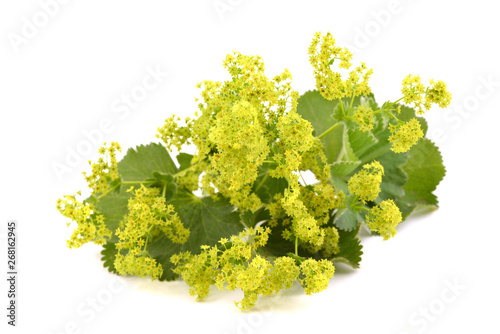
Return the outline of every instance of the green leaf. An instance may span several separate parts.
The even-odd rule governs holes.
[[[192,231],[190,236],[185,244],[174,244],[164,235],[156,237],[148,243],[147,250],[164,268],[164,275],[160,278],[170,280],[175,278],[170,261],[170,256],[181,251],[189,251],[195,254],[200,252],[200,245],[214,245],[223,237],[229,237],[237,234],[243,230],[239,215],[234,206],[230,205],[227,199],[220,199],[216,201],[209,197],[199,198],[187,191],[177,191],[172,174],[176,174],[177,170],[166,149],[161,145],[153,143],[145,146],[138,146],[136,150],[130,148],[126,155],[118,164],[118,170],[122,180],[126,182],[135,182],[129,186],[139,187],[142,181],[148,185],[162,188],[166,186],[166,196],[169,204],[173,204],[184,226]],[[98,201],[98,210],[104,215],[107,226],[114,232],[128,212],[127,206],[131,193],[126,191],[129,187],[122,187],[119,193],[109,193]],[[113,244],[119,240],[114,236],[106,245],[103,254],[104,265],[111,269],[116,253]],[[180,158],[181,166],[185,164],[189,157],[184,156]]]
[[[363,254],[361,242],[358,236],[359,231],[361,226],[361,223],[358,227],[350,231],[338,230],[339,234],[339,244],[340,252],[334,255],[331,259],[332,262],[338,262],[347,264],[355,269],[358,268],[360,263],[362,254]]]
[[[136,149],[130,148],[129,149],[124,157],[118,164],[118,169],[123,181],[143,181],[152,177],[153,172],[156,171],[168,174],[174,174],[178,172],[177,168],[167,151],[165,147],[157,143],[149,143],[151,144],[137,146]]]
[[[193,155],[185,153],[179,153],[176,158],[179,163],[179,171],[181,171],[187,168],[191,165],[191,161],[193,157]]]
[[[358,157],[362,157],[364,153],[380,141],[369,131],[365,132],[358,129],[354,129],[350,128],[348,132],[349,141],[354,154]]]
[[[424,134],[424,136],[427,132],[428,127],[427,122],[423,117],[420,117],[416,116],[415,110],[412,108],[402,105],[401,106],[401,111],[397,116],[400,120],[406,122],[416,117],[419,122],[421,126],[421,128]]]
[[[150,186],[155,187],[157,187],[163,190],[164,186],[165,188],[165,197],[166,201],[170,201],[176,192],[177,190],[177,186],[174,180],[174,178],[171,174],[167,174],[155,171],[154,173],[153,171],[153,177],[152,179],[148,179],[145,181],[157,181],[154,183],[150,184]]]
[[[127,193],[123,186],[119,194],[115,194],[111,193],[100,199],[97,203],[97,208],[100,213],[104,216],[104,220],[106,225],[113,233],[119,227],[120,223],[128,213],[128,202],[132,195],[132,194],[128,192]],[[111,237],[110,242],[118,242],[118,237],[113,234],[112,239]]]
[[[333,126],[340,122],[332,117],[335,107],[339,104],[338,101],[331,101],[324,99],[318,91],[308,91],[298,98],[298,102],[297,111],[301,116],[312,124],[314,129],[314,135],[318,136],[326,131]],[[329,163],[337,161],[343,147],[344,131],[344,126],[340,126],[321,139],[324,145],[325,150],[325,154]]]
[[[353,229],[358,225],[359,225],[359,215],[346,208],[341,208],[343,209],[339,209],[335,216],[334,221],[335,226],[339,229],[349,231]]]
[[[352,162],[343,161],[339,162],[334,162],[331,166],[331,173],[337,176],[344,176],[351,175],[359,166],[359,162]]]
[[[360,210],[356,209],[351,205],[355,203],[356,197],[353,195],[349,195],[351,196],[346,197],[345,202],[346,207],[338,209],[333,219],[333,224],[339,229],[343,230],[350,231],[354,229],[360,225],[361,219],[359,212]]]
[[[360,163],[360,161],[354,152],[354,151],[351,145],[348,131],[348,127],[346,123],[343,123],[342,149],[341,150],[338,157],[337,158],[336,162],[343,161],[353,162]]]
[[[396,201],[405,218],[412,212],[417,209],[423,207],[437,208],[438,204],[437,197],[432,193],[443,178],[446,172],[443,163],[442,157],[437,147],[428,139],[422,139],[408,152],[409,158],[403,166],[403,169],[408,176],[408,180],[404,186],[405,195]]]
[[[103,245],[103,249],[101,252],[102,256],[101,260],[103,261],[103,266],[108,269],[108,271],[113,273],[117,273],[114,264],[115,257],[117,253],[117,250],[115,246],[115,243],[109,242],[108,242]]]
[[[278,219],[278,223],[275,227],[271,228],[271,232],[268,241],[264,247],[260,247],[256,250],[260,255],[265,257],[269,259],[285,256],[289,253],[295,253],[295,243],[285,239],[281,236],[285,228],[282,223],[283,221],[282,219]],[[302,255],[305,252],[301,249],[298,253]]]
[[[308,91],[298,98],[298,102],[297,111],[302,117],[310,122],[313,126],[316,137],[327,130],[333,125],[339,122],[332,117],[334,110],[338,103],[338,101],[331,101],[324,99],[318,91],[314,90],[315,91]]]
[[[254,227],[259,223],[263,221],[270,220],[271,216],[269,212],[266,207],[262,206],[262,207],[253,212],[251,210],[247,210],[243,212],[240,213],[240,217],[244,225],[248,227]]]
[[[177,173],[177,169],[166,149],[162,145],[155,143],[137,146],[137,149],[129,148],[127,153],[118,164],[118,171],[122,182],[138,182],[133,184],[122,184],[120,188],[119,192],[112,192],[97,201],[97,209],[104,217],[107,226],[113,233],[128,212],[127,206],[132,194],[126,191],[130,186],[140,187],[140,182],[155,180],[159,181],[157,186],[161,185],[162,182],[171,177],[166,175]],[[110,241],[114,243],[118,241],[117,237],[113,236]],[[171,192],[173,186],[170,182],[169,195],[173,195]],[[155,178],[154,173],[157,173]]]
[[[121,190],[121,184],[122,182],[121,177],[118,177],[118,178],[110,182],[108,180],[109,184],[109,186],[112,190],[110,191],[115,194],[119,194]]]
[[[147,250],[163,267],[164,272],[160,280],[172,280],[177,276],[172,271],[173,265],[170,261],[170,257],[177,252],[189,251],[194,254],[200,253],[200,246],[205,245],[213,246],[223,237],[228,238],[241,232],[244,226],[241,222],[239,214],[226,198],[221,198],[215,200],[210,197],[206,197],[200,198],[187,191],[179,191],[169,203],[173,204],[180,219],[184,226],[190,230],[190,235],[187,241],[183,244],[174,244],[165,236],[159,236],[147,245]]]
[[[384,168],[384,174],[382,178],[381,189],[379,196],[379,201],[404,196],[405,192],[403,188],[408,178],[406,173],[402,167],[408,159],[408,153],[396,153],[392,151],[387,151],[385,154],[377,158],[377,162],[378,160]]]
[[[263,202],[268,204],[272,202],[274,195],[279,193],[283,193],[288,186],[286,179],[282,178],[276,178],[269,176],[269,169],[259,166],[259,173],[257,178],[253,185],[252,189]]]

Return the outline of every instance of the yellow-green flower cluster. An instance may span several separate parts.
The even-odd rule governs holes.
[[[380,185],[382,181],[382,177],[384,174],[384,168],[378,161],[374,161],[370,163],[363,165],[363,169],[358,172],[351,177],[348,182],[348,188],[350,193],[356,195],[363,203],[367,201],[374,201],[378,196],[380,192]]]
[[[441,108],[445,108],[450,105],[451,99],[451,93],[447,90],[447,86],[444,82],[439,80],[437,81],[430,79],[430,85],[426,91],[426,100],[430,105],[430,103],[437,104]]]
[[[439,107],[444,108],[450,104],[451,100],[451,95],[447,89],[446,84],[442,81],[438,81],[430,80],[430,86],[426,88],[421,82],[421,78],[419,76],[410,74],[403,79],[402,86],[403,99],[406,104],[413,104],[417,114],[421,114],[430,109],[432,104],[437,104]]]
[[[84,177],[88,184],[89,190],[90,188],[93,194],[104,193],[109,190],[108,179],[112,181],[119,177],[117,165],[116,151],[121,152],[121,146],[116,142],[111,142],[108,148],[105,143],[99,150],[99,154],[101,155],[95,164],[89,161],[92,171],[90,175],[85,172],[83,172]],[[105,156],[109,154],[109,158]]]
[[[190,143],[191,136],[192,136],[191,132],[192,120],[189,116],[185,118],[186,126],[179,126],[180,119],[178,116],[174,115],[166,119],[163,126],[158,128],[156,137],[161,139],[166,145],[166,147],[170,152],[174,146],[179,152],[183,145]]]
[[[357,108],[353,114],[352,118],[354,122],[356,122],[359,127],[360,130],[364,132],[372,130],[374,126],[374,122],[373,111],[370,107],[366,107],[361,105]]]
[[[264,74],[264,64],[260,57],[242,55],[236,52],[227,56],[224,62],[224,66],[231,76],[231,80],[223,82],[204,81],[197,86],[203,89],[198,107],[201,114],[189,126],[193,143],[198,147],[191,164],[200,164],[204,172],[201,182],[203,188],[208,194],[213,194],[217,191],[230,199],[231,203],[242,209],[256,210],[261,204],[260,199],[250,190],[258,175],[258,169],[269,155],[274,142],[278,136],[277,124],[282,117],[281,124],[287,121],[291,132],[299,127],[297,121],[302,125],[304,121],[293,114],[297,104],[298,93],[291,90],[291,73],[287,70],[272,79],[268,79]],[[171,124],[162,130],[177,136]],[[299,129],[303,132],[311,129]],[[298,135],[298,140],[303,139]]]
[[[275,223],[277,218],[282,218],[284,213],[288,218],[283,220],[283,225],[291,220],[291,226],[287,226],[283,233],[283,239],[292,240],[296,237],[301,241],[302,246],[312,252],[316,252],[325,247],[334,247],[337,245],[325,245],[324,242],[326,231],[323,226],[328,222],[331,210],[343,204],[343,192],[336,192],[333,186],[325,181],[319,182],[310,188],[301,186],[298,180],[299,176],[292,172],[300,167],[301,161],[301,156],[293,150],[286,152],[285,163],[280,162],[277,168],[269,172],[274,177],[285,177],[288,181],[289,186],[282,195],[276,196],[275,201],[268,206]]]
[[[399,209],[393,201],[389,199],[382,202],[378,205],[372,208],[366,218],[367,225],[371,230],[379,233],[386,240],[392,237],[396,234],[396,227],[402,220],[402,215]]]
[[[120,274],[125,276],[129,274],[132,275],[145,277],[146,276],[151,276],[152,280],[157,279],[162,275],[163,271],[162,266],[146,252],[143,252],[136,254],[130,252],[125,255],[118,253],[115,258],[114,264],[116,271]]]
[[[325,227],[325,236],[323,245],[321,251],[323,255],[325,258],[329,258],[334,255],[340,252],[339,242],[340,238],[337,228],[333,226],[329,227]]]
[[[343,193],[337,193],[332,185],[327,183],[317,183],[310,187],[301,189],[301,200],[307,208],[310,213],[320,222],[320,225],[326,224],[330,217],[330,210],[343,204]]]
[[[208,136],[208,140],[217,148],[217,152],[211,158],[211,162],[212,172],[217,175],[217,188],[224,193],[233,193],[242,190],[245,186],[253,183],[256,179],[258,175],[258,166],[261,165],[269,153],[269,147],[267,144],[266,133],[265,129],[260,122],[260,111],[246,101],[236,101],[231,109],[217,114],[214,124]]]
[[[77,223],[77,227],[73,232],[67,243],[69,248],[77,248],[88,242],[93,242],[100,245],[104,243],[106,239],[111,237],[112,233],[106,226],[104,222],[104,217],[96,212],[94,205],[85,201],[81,202],[76,199],[76,195],[65,195],[62,200],[58,198],[56,208],[64,217],[68,218]],[[81,191],[76,194],[81,197]]]
[[[197,86],[203,88],[199,105],[199,117],[188,124],[192,138],[192,142],[198,147],[191,164],[196,172],[204,171],[201,181],[202,189],[211,196],[218,192],[228,198],[230,202],[241,210],[255,210],[264,204],[253,190],[260,185],[253,185],[257,179],[260,167],[265,164],[268,169],[267,176],[286,179],[288,187],[279,203],[275,203],[291,220],[291,233],[300,239],[305,248],[318,250],[322,247],[325,231],[321,226],[328,221],[330,210],[339,203],[333,187],[329,185],[330,171],[321,141],[313,136],[312,124],[304,119],[296,112],[298,93],[291,90],[291,76],[287,69],[270,81],[264,74],[264,65],[261,58],[234,53],[227,56],[224,65],[233,80],[222,82],[204,81]],[[304,190],[298,181],[300,170],[312,170],[320,182],[322,189],[316,187],[314,196]],[[175,119],[168,119],[160,133],[168,144],[181,143],[178,128],[171,124]],[[356,81],[362,67],[353,71],[349,80]],[[347,66],[349,53],[342,53],[343,64]],[[195,185],[195,177],[191,177],[189,184]],[[176,181],[183,184],[183,176]],[[274,222],[281,217],[273,216]]]
[[[333,276],[335,269],[332,263],[326,259],[322,259],[318,261],[313,259],[307,259],[301,263],[300,268],[302,273],[305,277],[302,279],[300,279],[301,284],[305,287],[305,293],[309,295],[320,292],[324,290],[328,287],[329,281]]]
[[[311,123],[300,116],[295,110],[292,110],[284,116],[279,117],[277,125],[278,135],[280,139],[279,146],[286,151],[290,150],[300,153],[308,151],[313,144],[315,138],[312,134],[313,130]]]
[[[212,247],[202,245],[202,252],[196,255],[186,252],[176,254],[171,257],[171,262],[178,266],[173,271],[180,274],[190,287],[190,294],[200,300],[207,296],[210,290],[210,286],[214,284],[220,289],[225,287],[229,290],[240,289],[244,291],[244,299],[237,304],[240,308],[245,309],[253,306],[259,294],[264,294],[270,290],[265,288],[265,278],[269,275],[272,265],[269,261],[255,254],[256,249],[266,244],[270,232],[269,228],[258,227],[249,229],[237,236],[233,236],[231,242],[224,238],[220,240],[221,248],[216,245]]]
[[[335,40],[329,32],[323,37],[319,32],[315,34],[308,50],[309,58],[311,64],[314,68],[314,74],[316,81],[316,88],[325,99],[332,100],[353,96],[366,95],[370,94],[371,90],[368,85],[368,81],[373,72],[372,69],[368,70],[364,62],[349,72],[348,77],[344,82],[341,74],[332,70],[331,66],[336,60],[340,61],[338,66],[342,69],[349,69],[351,66],[352,55],[347,49],[336,46]]]
[[[325,233],[324,229],[321,228],[319,223],[309,211],[301,199],[301,191],[298,183],[293,183],[290,188],[285,190],[283,199],[281,201],[282,208],[292,219],[292,231],[294,235],[304,242],[320,248],[323,244]]]
[[[66,195],[61,199],[57,200],[56,208],[62,215],[77,223],[77,227],[67,241],[68,248],[77,248],[88,242],[93,242],[100,245],[105,243],[113,234],[106,226],[103,215],[99,214],[96,209],[95,203],[87,200],[81,201],[77,200],[75,196],[82,196],[80,191],[75,195]],[[109,148],[105,142],[99,151],[100,156],[96,163],[89,162],[91,169],[91,174],[89,175],[85,172],[83,172],[84,177],[93,196],[99,194],[104,194],[110,191],[109,182],[119,178],[116,152],[121,152],[121,148],[119,144],[115,142],[110,142]],[[98,200],[100,196],[93,197]]]
[[[303,228],[296,229],[295,225],[301,225],[300,220],[294,217],[292,228],[295,234],[302,241],[301,246],[310,252],[315,253],[320,251],[328,257],[338,253],[340,250],[338,245],[339,239],[338,231],[334,226],[322,227],[327,224],[331,217],[331,210],[342,205],[344,200],[344,196],[343,192],[336,192],[331,184],[324,183],[318,183],[309,188],[302,188],[301,193],[300,200],[307,209],[307,211],[314,219],[319,232],[318,233],[319,239],[313,237],[311,241],[301,236],[301,232],[304,233]]]
[[[254,306],[259,296],[273,295],[299,281],[308,295],[323,291],[336,271],[331,260],[339,260],[357,267],[362,253],[356,234],[363,217],[370,229],[381,234],[385,240],[395,235],[398,223],[402,221],[402,214],[393,200],[379,199],[384,168],[377,160],[364,164],[350,179],[349,161],[364,160],[365,153],[376,147],[371,159],[384,153],[386,138],[393,144],[391,150],[398,153],[408,151],[424,135],[417,117],[403,123],[413,111],[406,109],[401,113],[401,101],[414,106],[418,115],[429,109],[433,103],[445,108],[450,103],[451,95],[442,81],[430,80],[430,87],[425,87],[418,76],[409,75],[403,80],[402,97],[394,102],[386,102],[376,112],[374,99],[361,97],[372,94],[368,82],[373,72],[363,63],[352,68],[352,55],[347,49],[337,46],[331,34],[316,33],[308,51],[319,93],[327,100],[339,100],[335,108],[327,107],[327,102],[316,103],[317,96],[303,96],[306,108],[297,110],[299,94],[290,87],[292,77],[288,69],[273,78],[266,77],[262,58],[234,52],[226,57],[222,64],[231,77],[225,81],[203,81],[196,86],[201,90],[194,119],[187,117],[182,126],[180,118],[174,115],[166,119],[157,134],[169,151],[182,149],[184,145],[196,145],[194,156],[186,154],[177,157],[181,167],[161,180],[155,166],[138,159],[125,159],[123,175],[126,181],[121,182],[116,155],[122,149],[115,141],[98,149],[101,157],[94,163],[90,162],[91,173],[83,175],[92,193],[87,200],[80,201],[74,196],[65,196],[57,201],[57,209],[66,217],[76,222],[77,226],[68,242],[69,248],[76,248],[87,242],[102,244],[109,242],[104,253],[107,267],[114,255],[113,268],[120,274],[165,278],[164,269],[179,274],[190,287],[190,294],[201,300],[208,295],[212,284],[221,289],[241,289],[245,297],[235,305],[244,310]],[[213,234],[222,231],[220,226],[206,226],[205,236],[197,236],[181,247],[186,251],[170,256],[170,263],[165,262],[165,254],[172,254],[169,245],[186,243],[190,233],[166,198],[172,199],[187,225],[193,226],[195,217],[185,212],[192,201],[182,199],[183,195],[199,189],[214,200],[224,198],[220,212],[231,212],[228,224],[252,226],[264,216],[269,219],[228,239],[224,237],[216,244],[198,246],[196,240],[213,240]],[[315,138],[313,125],[300,114],[316,123],[324,110],[328,118],[330,109],[336,122]],[[124,200],[129,197],[126,211],[122,205],[115,211],[122,221],[113,224],[113,216],[107,223],[97,208],[109,213],[112,202]],[[271,235],[273,229],[272,239],[279,238],[279,247],[262,250]],[[327,136],[342,125],[343,136],[339,142]],[[314,183],[307,184],[302,171],[311,171],[316,179]],[[141,187],[128,189],[131,195],[122,193],[125,184],[137,184]],[[135,168],[145,173],[126,174]],[[338,170],[332,161],[343,163]],[[357,129],[366,133],[362,135],[351,131]],[[338,64],[338,72],[331,68]],[[342,187],[347,179],[347,190]]]
[[[402,124],[395,125],[393,124],[389,124],[389,129],[391,134],[388,139],[392,144],[391,150],[397,153],[407,152],[412,146],[416,144],[418,140],[424,136],[420,123],[416,118],[412,118],[411,120]]]
[[[330,168],[326,161],[321,141],[313,136],[311,124],[303,119],[293,110],[286,115],[279,118],[277,126],[280,140],[274,145],[281,152],[274,155],[277,166],[269,172],[270,177],[283,178],[288,181],[288,187],[284,192],[277,205],[291,218],[291,230],[285,229],[285,238],[292,238],[292,235],[300,239],[304,247],[317,252],[324,244],[325,230],[321,226],[328,221],[330,210],[339,205],[338,195],[329,183]],[[311,191],[300,185],[298,173],[307,169],[311,170],[320,182]]]
[[[190,231],[184,227],[175,211],[173,205],[166,205],[164,196],[161,196],[158,188],[147,188],[142,185],[139,189],[130,188],[128,191],[133,193],[134,197],[129,200],[128,207],[129,212],[126,218],[122,228],[118,228],[115,233],[119,238],[119,242],[116,243],[116,247],[119,251],[114,264],[117,271],[123,275],[131,274],[144,276],[149,275],[154,279],[160,277],[163,271],[161,265],[156,263],[156,260],[152,259],[146,251],[146,247],[150,238],[161,233],[165,234],[173,243],[184,243],[190,235]],[[122,255],[122,251],[127,251],[126,255]]]
[[[331,174],[330,164],[328,164],[323,145],[320,139],[315,136],[313,142],[311,146],[307,151],[302,153],[301,158],[301,163],[298,170],[310,170],[315,176],[317,180],[324,184],[328,184]]]
[[[194,255],[189,252],[185,252],[173,255],[170,260],[177,266],[173,271],[183,276],[184,281],[190,286],[190,293],[199,300],[207,296],[210,290],[210,286],[215,284],[217,288],[230,290],[241,289],[244,293],[244,298],[235,304],[243,311],[254,306],[259,296],[273,295],[284,289],[291,288],[294,280],[299,280],[305,288],[305,292],[309,295],[324,290],[333,276],[334,268],[331,262],[327,260],[320,260],[308,259],[299,264],[293,258],[286,256],[278,257],[272,262],[255,253],[256,249],[266,244],[270,230],[266,228],[258,227],[249,229],[231,238],[231,242],[224,238],[220,240],[220,247],[216,245],[212,247],[203,246],[200,254]]]

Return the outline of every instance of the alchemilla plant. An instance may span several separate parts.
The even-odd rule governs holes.
[[[119,275],[139,275],[167,281],[181,277],[190,287],[190,293],[200,299],[206,297],[213,286],[228,290],[241,289],[245,296],[235,304],[242,309],[252,308],[260,295],[273,295],[299,281],[307,295],[325,290],[334,274],[334,264],[339,262],[358,268],[363,250],[358,235],[362,227],[385,239],[393,238],[400,223],[419,207],[437,207],[437,198],[432,193],[445,174],[441,156],[436,146],[425,137],[427,123],[421,116],[435,104],[442,108],[449,105],[451,97],[444,82],[431,80],[427,87],[416,74],[403,78],[401,91],[393,100],[380,105],[376,102],[369,85],[372,70],[363,63],[353,68],[351,52],[336,45],[331,34],[316,33],[308,50],[317,88],[302,95],[292,89],[291,74],[287,69],[273,78],[266,77],[262,58],[234,53],[227,56],[222,65],[230,73],[226,82],[203,81],[198,86],[201,92],[194,118],[168,117],[156,135],[162,142],[131,148],[118,163],[116,155],[122,148],[115,142],[101,147],[98,162],[90,162],[91,172],[84,174],[91,195],[82,200],[81,192],[58,200],[57,209],[77,227],[68,241],[69,248],[78,248],[89,241],[103,246],[104,267]],[[195,145],[195,154],[178,153],[175,164],[168,152],[180,151],[187,145]],[[305,170],[314,173],[315,183],[306,183],[303,177]],[[201,189],[203,197],[193,193]]]

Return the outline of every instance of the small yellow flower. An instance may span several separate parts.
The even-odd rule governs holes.
[[[372,130],[374,126],[374,122],[373,111],[370,107],[360,106],[355,110],[355,111],[352,117],[359,127],[360,130],[364,132]]]
[[[348,188],[350,193],[357,195],[362,202],[370,201],[374,201],[378,196],[380,192],[380,185],[382,181],[382,177],[384,174],[384,169],[382,165],[377,161],[373,161],[372,163],[363,165],[363,169],[351,177],[348,182]]]
[[[416,118],[412,118],[411,120],[401,125],[399,123],[397,126],[392,124],[389,125],[389,129],[391,133],[389,140],[392,144],[391,150],[397,153],[407,152],[411,147],[417,143],[419,139],[425,135],[421,129],[420,122]]]
[[[385,200],[378,205],[372,208],[367,216],[366,221],[368,226],[371,230],[379,233],[383,236],[384,240],[386,240],[392,237],[396,234],[396,227],[402,220],[402,215],[399,209],[393,201],[394,200]]]
[[[319,33],[316,33],[312,41],[308,50],[310,63],[314,68],[314,74],[316,81],[316,88],[325,99],[330,100],[339,99],[348,96],[368,95],[372,91],[368,85],[368,80],[374,71],[367,69],[366,65],[362,63],[357,67],[348,73],[348,78],[344,81],[340,73],[334,72],[330,66],[339,60],[338,66],[342,69],[349,69],[351,66],[352,54],[348,49],[336,46],[335,40],[329,32],[323,36]]]
[[[412,104],[416,111],[416,113],[420,115],[431,108],[431,104],[438,104],[439,107],[444,108],[450,104],[451,100],[451,95],[447,88],[446,84],[442,81],[438,81],[430,80],[430,86],[426,88],[421,82],[420,76],[410,74],[403,79],[402,86],[403,99],[405,103]]]
[[[302,274],[306,277],[300,280],[305,289],[305,293],[309,295],[320,292],[326,289],[329,285],[329,281],[334,275],[335,268],[331,262],[325,259],[319,260],[312,259],[308,259],[301,263],[300,267]]]

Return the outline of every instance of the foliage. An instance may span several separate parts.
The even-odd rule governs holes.
[[[65,196],[57,202],[57,209],[77,225],[67,245],[72,249],[89,242],[103,245],[103,263],[110,271],[123,275],[149,276],[153,279],[172,280],[180,275],[191,288],[191,294],[202,300],[213,285],[220,289],[242,289],[245,297],[236,304],[242,309],[252,308],[260,295],[273,295],[299,281],[307,294],[320,292],[326,288],[334,273],[334,263],[343,262],[357,269],[363,252],[358,233],[363,226],[387,240],[395,235],[397,225],[419,206],[437,207],[437,199],[432,193],[445,174],[441,156],[435,145],[424,137],[428,125],[420,116],[434,104],[445,108],[452,98],[443,82],[430,80],[430,87],[425,88],[418,76],[410,75],[403,79],[401,98],[378,105],[367,82],[373,73],[363,63],[351,70],[352,53],[336,45],[331,35],[317,33],[308,50],[316,81],[316,90],[301,95],[292,89],[290,72],[286,70],[271,79],[265,76],[263,60],[257,56],[247,56],[236,52],[227,56],[223,63],[231,78],[224,82],[204,81],[198,85],[201,93],[195,118],[186,118],[182,124],[177,116],[170,116],[156,134],[163,141],[130,149],[119,163],[116,156],[121,149],[117,142],[102,146],[99,160],[91,165],[91,174],[84,174],[90,190],[90,196],[82,200],[81,193]],[[175,164],[168,151],[181,149],[186,145],[196,145],[196,154],[179,153]],[[316,181],[307,185],[301,175],[305,170],[313,173]],[[194,195],[200,189],[204,196]],[[333,69],[338,63],[339,73]]]

